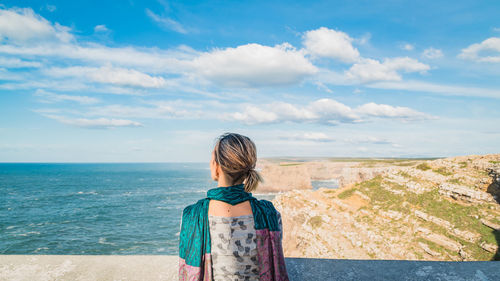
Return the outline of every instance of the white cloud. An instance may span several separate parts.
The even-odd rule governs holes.
[[[286,43],[272,47],[256,44],[252,44],[242,45],[235,48],[228,48],[221,50],[217,49],[213,51],[202,54],[193,61],[193,65],[200,75],[218,84],[233,87],[249,87],[272,86],[285,85],[297,83],[306,77],[317,72],[317,68],[313,65],[304,57],[302,53],[296,50],[290,45]]]
[[[188,47],[182,46],[178,48],[167,50],[162,50],[155,48],[109,47],[97,44],[71,44],[63,43],[57,44],[40,42],[40,44],[28,44],[22,45],[0,44],[0,53],[12,55],[33,57],[38,56],[46,58],[55,58],[77,60],[87,63],[107,64],[108,63],[115,65],[140,68],[153,72],[172,73],[182,73],[189,70],[188,61],[192,60],[198,54]]]
[[[69,28],[60,25],[51,23],[39,15],[34,13],[32,9],[14,9],[6,10],[0,8],[0,53],[21,57],[41,57],[51,62],[59,59],[66,60],[78,60],[85,63],[102,65],[109,64],[125,67],[132,67],[149,72],[182,74],[193,69],[187,63],[200,53],[187,46],[183,45],[165,50],[153,47],[149,48],[143,48],[130,46],[120,47],[109,47],[104,45],[88,42],[78,42],[71,33]],[[99,31],[108,30],[105,25],[97,25],[94,30]]]
[[[309,115],[316,116],[321,120],[325,120],[329,124],[336,124],[339,122],[360,122],[361,118],[348,106],[341,103],[332,99],[324,98],[311,102],[308,106],[308,110],[314,113]]]
[[[181,100],[162,101],[148,100],[138,100],[142,105],[138,106],[132,105],[114,104],[99,106],[94,106],[86,107],[82,110],[68,109],[45,108],[33,110],[42,115],[58,114],[58,116],[64,113],[86,118],[93,117],[102,117],[132,119],[138,118],[157,119],[181,119],[185,120],[190,119],[215,119],[220,116],[219,107],[227,108],[227,106],[215,103],[211,101],[205,103],[203,102],[194,103]],[[67,100],[79,101],[73,96],[57,95],[41,90],[35,95],[45,98],[52,98],[56,101]],[[203,110],[208,107],[212,107],[212,110]],[[86,101],[82,96],[81,100]],[[52,102],[51,99],[46,102]]]
[[[116,104],[98,107],[90,107],[84,114],[91,116],[102,116],[126,118],[141,118],[164,119],[175,119],[179,118],[186,119],[195,119],[200,117],[202,113],[200,111],[192,110],[188,110],[184,108],[179,103],[173,102],[168,103],[161,103],[151,106],[129,106]]]
[[[353,38],[353,42],[354,42],[360,45],[364,45],[368,43],[369,42],[371,38],[371,34],[369,33],[365,33],[362,37],[358,38]]]
[[[303,43],[307,51],[315,57],[324,57],[336,59],[346,63],[350,63],[358,61],[360,57],[359,51],[351,45],[353,40],[348,34],[341,31],[332,30],[325,27],[322,27],[318,29],[306,32],[303,37]]]
[[[34,96],[42,98],[41,101],[42,102],[48,103],[52,103],[64,101],[72,101],[77,102],[81,104],[94,104],[100,102],[100,100],[96,98],[85,96],[68,95],[51,93],[41,89],[39,89],[35,92]]]
[[[458,57],[464,59],[466,59],[478,62],[500,62],[500,37],[492,37],[485,40],[480,43],[473,44],[461,50],[461,52]],[[483,52],[487,52],[487,54],[480,55]]]
[[[250,104],[230,105],[207,103],[203,105],[189,103],[181,100],[173,101],[142,101],[148,106],[132,106],[116,104],[104,106],[87,107],[84,112],[71,111],[71,114],[83,115],[87,117],[92,116],[127,118],[177,119],[220,119],[228,121],[238,121],[249,125],[288,122],[305,123],[315,123],[331,125],[336,125],[342,123],[355,123],[368,121],[369,118],[389,118],[407,121],[432,119],[433,117],[406,107],[393,106],[382,104],[369,103],[353,108],[332,99],[325,98],[313,101],[304,106],[281,102],[277,102],[261,105]],[[76,100],[76,98],[60,95],[53,96],[45,91],[39,91],[38,96],[48,97],[57,100]],[[220,115],[220,110],[226,111],[235,107],[241,107],[242,111]],[[204,110],[211,105],[219,109]],[[41,113],[51,113],[44,111],[37,111]]]
[[[399,72],[425,72],[431,68],[427,65],[422,63],[417,60],[407,57],[398,57],[396,58],[388,58],[382,63],[377,60],[364,58],[358,63],[354,64],[350,69],[345,72],[346,78],[353,81],[362,83],[378,81],[400,81],[402,78]]]
[[[408,51],[414,50],[414,45],[408,43],[404,43],[406,44],[402,44],[401,47],[400,45],[401,49]]]
[[[8,70],[8,69],[0,67],[0,80],[3,80],[1,84],[0,82],[0,89],[5,89],[9,87],[9,84],[13,85],[17,83],[13,83],[5,82],[6,81],[21,81],[25,79],[26,78],[25,75],[20,74],[20,72],[13,72]],[[7,87],[5,86],[6,84],[7,86]]]
[[[260,108],[256,106],[250,105],[246,106],[243,112],[237,112],[232,114],[226,115],[226,120],[230,121],[234,120],[251,125],[255,124],[268,123],[272,123],[278,121],[279,117],[276,113],[266,110]]]
[[[486,97],[493,98],[500,98],[500,90],[494,89],[483,88],[473,87],[464,87],[452,85],[444,85],[424,82],[418,81],[401,81],[397,82],[379,82],[371,84],[368,84],[365,86],[371,88],[384,89],[401,90],[423,92],[439,93],[444,95],[457,96]]]
[[[74,77],[74,79],[54,79],[54,77],[47,77],[41,80],[31,78],[34,76],[29,76],[29,79],[22,77],[26,81],[0,84],[0,90],[9,90],[14,91],[18,90],[41,89],[45,89],[49,91],[66,92],[72,92],[76,91],[81,92],[102,93],[107,94],[130,95],[136,95],[138,96],[147,94],[147,88],[129,87],[124,87],[115,85],[99,84],[87,84],[82,82],[86,77]],[[3,78],[11,80],[24,80],[17,76],[11,77],[13,72],[11,72],[4,75],[0,69],[0,78],[3,79]]]
[[[366,104],[359,106],[355,111],[362,115],[378,117],[391,118],[395,118],[408,120],[429,119],[432,117],[421,112],[411,109],[407,107],[402,107],[396,106],[396,107],[384,104],[378,104],[371,102]]]
[[[303,133],[297,133],[289,135],[283,135],[279,137],[281,139],[297,141],[318,142],[332,142],[336,141],[335,139],[322,132],[307,132]]]
[[[330,125],[336,125],[342,123],[357,123],[367,121],[368,118],[383,118],[396,119],[406,121],[432,119],[433,117],[424,113],[405,107],[392,106],[383,104],[367,103],[356,108],[352,108],[346,105],[332,99],[325,98],[311,102],[304,106],[295,105],[282,102],[277,102],[260,106],[254,105],[246,105],[241,112],[237,112],[224,115],[222,119],[230,121],[235,120],[250,125],[287,122],[306,123],[316,123]]]
[[[392,144],[394,143],[384,138],[374,137],[376,136],[363,136],[365,137],[349,138],[344,139],[342,140],[346,143],[355,144],[367,144],[365,143],[372,144]]]
[[[431,47],[426,49],[425,49],[422,54],[423,57],[430,59],[435,59],[443,57],[443,53],[442,50],[438,49],[436,49]]]
[[[146,8],[146,13],[148,17],[152,19],[155,22],[161,27],[166,29],[175,31],[176,32],[185,34],[189,32],[183,27],[183,25],[176,21],[170,18],[161,16],[156,14],[150,10]]]
[[[28,61],[22,60],[18,58],[2,57],[0,57],[0,67],[11,68],[37,68],[42,66],[43,65],[39,62],[33,61]]]
[[[42,17],[34,13],[34,11],[30,8],[18,9],[20,8],[6,9],[2,9],[0,6],[0,41],[1,39],[15,43],[30,42],[38,42],[41,40],[54,40],[63,42],[67,42],[73,39],[73,36],[69,33],[70,29],[56,23],[54,25]]]
[[[101,24],[103,25],[96,25],[94,28],[94,32],[109,32],[109,29],[105,26],[107,25]]]
[[[376,60],[362,59],[350,42],[354,40],[344,32],[322,28],[304,33],[305,49],[297,50],[287,42],[273,47],[257,44],[240,45],[234,48],[217,49],[207,52],[198,52],[187,46],[181,46],[171,49],[124,47],[110,47],[93,43],[82,43],[75,40],[68,41],[54,40],[41,40],[20,44],[7,41],[0,45],[0,53],[20,58],[38,59],[46,64],[63,61],[67,64],[78,66],[62,68],[60,66],[42,70],[41,74],[48,74],[50,78],[56,77],[73,79],[60,79],[54,86],[59,90],[64,90],[60,85],[70,82],[81,89],[98,90],[87,82],[103,83],[121,87],[151,88],[192,89],[191,92],[202,92],[199,87],[219,86],[233,88],[237,87],[252,88],[274,86],[283,86],[297,84],[314,75],[318,75],[320,71],[306,56],[308,52],[314,56],[336,57],[348,61],[358,61],[351,69],[340,75],[345,84],[352,84],[376,81],[388,81],[401,80],[400,72],[424,71],[429,67],[409,58],[386,59],[383,63]],[[44,88],[33,84],[51,84],[45,77],[39,77],[36,82],[30,81],[16,84],[8,83],[0,86],[4,89],[13,89],[17,86],[22,87]],[[41,22],[52,32],[57,29],[50,22],[29,10],[7,11],[21,17],[27,14]],[[313,82],[320,86],[322,82],[332,81],[332,76],[326,80],[317,79]],[[97,25],[96,30],[105,30],[105,25]],[[168,75],[176,77],[168,80],[163,79]],[[116,88],[117,92],[127,91],[122,88]],[[321,88],[330,91],[326,86]]]
[[[166,84],[165,80],[161,77],[155,77],[132,69],[116,68],[106,66],[100,68],[96,71],[89,74],[90,78],[97,82],[106,83],[124,86],[131,86],[147,88],[160,88]]]
[[[345,73],[348,79],[354,80],[362,82],[382,81],[387,80],[401,80],[401,76],[394,70],[376,60],[372,59],[364,59],[359,63],[355,64]]]
[[[47,4],[46,3],[45,8],[46,10],[50,12],[52,12],[56,11],[57,7],[55,5]]]
[[[134,121],[122,119],[115,119],[99,118],[95,119],[77,118],[73,119],[60,116],[56,115],[45,114],[45,116],[49,118],[54,119],[64,124],[70,125],[78,127],[88,128],[95,129],[106,129],[118,127],[140,127],[144,126],[141,123]]]
[[[384,65],[386,65],[389,69],[400,70],[404,71],[405,72],[424,72],[430,69],[430,67],[429,66],[418,61],[418,60],[407,57],[396,57],[398,58],[393,58],[385,59],[384,61]]]
[[[45,70],[45,73],[54,77],[81,77],[83,76],[93,82],[97,82],[122,86],[127,86],[147,88],[159,88],[166,85],[165,79],[161,77],[151,76],[145,73],[140,72],[136,70],[109,66],[104,66],[99,68],[91,67],[87,67],[75,66],[77,67],[57,68],[53,68]]]
[[[319,81],[317,81],[313,83],[317,86],[318,89],[323,90],[328,93],[333,94],[334,92],[330,89],[323,83]]]

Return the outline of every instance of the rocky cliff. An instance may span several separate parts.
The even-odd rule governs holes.
[[[500,238],[499,172],[500,154],[479,156],[467,156],[425,161],[361,161],[354,163],[326,164],[318,162],[295,165],[306,167],[310,178],[344,178],[342,189],[296,190],[278,195],[273,202],[283,216],[285,255],[293,257],[309,257],[363,259],[471,260],[484,260],[499,259],[498,246]]]
[[[275,164],[261,159],[258,164],[258,168],[264,180],[264,182],[259,185],[258,192],[274,192],[287,191],[301,189],[312,189],[311,178],[309,171],[305,165],[290,163],[283,163]]]
[[[392,167],[391,164],[395,161],[382,161],[378,162],[374,160],[367,161],[356,161],[355,159],[348,161],[335,162],[335,160],[328,160],[300,162],[289,161],[283,162],[274,162],[260,158],[257,167],[264,179],[264,183],[259,186],[259,192],[270,192],[287,191],[301,189],[312,189],[311,180],[325,180],[336,179],[339,183],[339,187],[344,187],[366,180],[370,179],[384,172]]]

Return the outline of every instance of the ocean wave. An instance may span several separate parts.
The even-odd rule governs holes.
[[[33,234],[35,235],[39,235],[41,233],[39,232],[35,231],[31,231],[29,232],[18,234],[14,234],[14,236],[21,236],[25,237]]]
[[[115,245],[117,244],[111,242],[107,242],[105,237],[100,237],[98,241],[99,245],[100,244]]]
[[[207,189],[202,189],[200,190],[191,190],[175,191],[171,191],[163,192],[160,194],[165,195],[172,195],[172,194],[176,195],[183,194],[200,193],[205,193],[209,190]]]
[[[38,248],[33,252],[36,253],[42,250],[49,250],[49,248],[47,247],[42,247]]]
[[[141,246],[132,246],[128,248],[120,248],[119,251],[124,251],[133,250],[138,248]]]
[[[99,194],[95,191],[93,191],[87,192],[80,191],[75,194],[87,194],[96,195]]]

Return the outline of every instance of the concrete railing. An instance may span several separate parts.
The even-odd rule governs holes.
[[[104,256],[78,255],[0,255],[0,280],[81,280],[177,280],[177,270],[178,258],[174,256],[160,256],[156,255],[146,256],[138,255],[126,256],[122,255]],[[459,281],[463,280],[492,281],[500,280],[500,262],[447,262],[413,261],[371,260],[347,260],[287,258],[286,263],[290,280],[309,280],[313,281],[340,280],[367,280],[371,281],[380,280],[448,280]]]

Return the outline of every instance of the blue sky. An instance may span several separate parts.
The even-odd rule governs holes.
[[[2,1],[0,11],[0,162],[159,162],[208,161],[216,136],[228,131],[246,134],[256,142],[259,156],[404,157],[424,157],[500,153],[500,110],[500,4],[494,1],[418,1],[275,1],[100,1]]]

